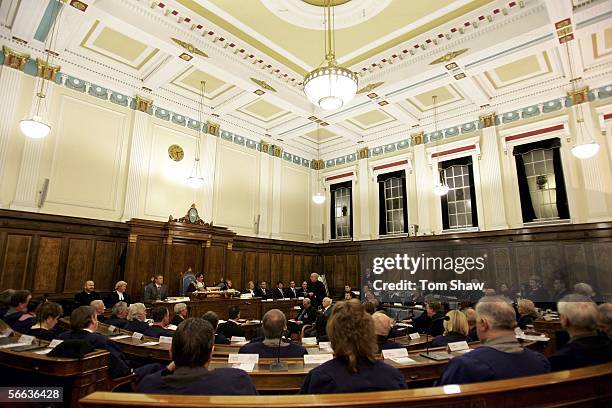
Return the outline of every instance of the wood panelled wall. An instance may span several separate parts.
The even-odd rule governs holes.
[[[266,280],[273,285],[280,279],[286,284],[293,279],[299,284],[313,272],[325,272],[330,287],[338,293],[346,283],[356,287],[360,286],[361,271],[371,266],[372,258],[406,253],[410,256],[486,256],[486,270],[477,275],[467,272],[460,278],[467,281],[473,277],[489,282],[496,288],[502,281],[518,289],[533,274],[541,275],[548,287],[557,276],[572,284],[578,281],[590,282],[600,294],[612,294],[612,223],[596,223],[434,236],[320,244],[305,243],[239,236],[234,236],[231,250],[227,245],[213,245],[203,258],[196,255],[202,251],[201,245],[175,242],[168,258],[170,275],[166,277],[172,292],[177,293],[179,285],[178,275],[196,258],[195,270],[202,268],[215,280],[223,276],[232,280],[236,288],[244,288],[249,280]],[[112,291],[114,282],[125,277],[136,296],[140,297],[141,280],[165,269],[159,262],[166,249],[162,239],[138,239],[138,244],[143,250],[137,261],[144,276],[123,276],[122,254],[128,243],[128,224],[5,210],[0,210],[0,288],[32,288],[33,292],[70,296],[79,291],[85,279],[94,279],[99,291]],[[450,279],[452,275],[437,273],[420,278],[443,281]]]

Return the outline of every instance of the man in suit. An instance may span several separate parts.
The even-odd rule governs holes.
[[[95,284],[93,280],[89,280],[85,282],[82,292],[76,294],[74,298],[74,303],[75,301],[77,307],[80,306],[89,306],[93,300],[97,300],[101,299],[100,295],[95,290]]]
[[[321,341],[327,341],[327,333],[326,329],[327,323],[332,311],[332,299],[328,297],[325,297],[322,302],[322,308],[321,312],[317,316],[315,324],[317,336]]]
[[[570,293],[567,290],[565,282],[561,279],[555,279],[553,282],[553,288],[552,301],[556,303],[557,303],[564,297]]]
[[[168,295],[168,286],[163,284],[163,275],[157,275],[154,280],[154,281],[145,286],[144,291],[144,302],[150,302],[161,301],[166,299]]]
[[[177,326],[181,323],[187,318],[188,314],[188,309],[186,304],[184,303],[179,303],[174,306],[174,312],[175,314],[170,323],[176,326]]]
[[[469,340],[467,341],[479,341],[476,326],[476,321],[477,319],[475,310],[472,308],[467,308],[462,311],[465,315],[467,319],[468,323],[468,334]]]
[[[516,314],[508,299],[496,296],[482,297],[476,306],[477,320],[477,332],[482,345],[470,352],[454,358],[450,360],[441,378],[439,385],[472,383],[534,375],[550,372],[550,365],[545,356],[529,349],[524,349],[518,342],[515,336],[514,330],[516,326]]]
[[[163,306],[158,306],[153,308],[151,315],[153,323],[143,334],[150,337],[158,338],[162,336],[169,337],[173,337],[173,332],[165,329],[167,325],[168,326],[170,318],[169,317],[169,313],[167,307]]]
[[[443,324],[443,320],[445,316],[442,304],[438,301],[429,301],[426,305],[426,311],[418,317],[414,319],[413,324],[418,332],[425,333],[433,337],[435,337],[443,334],[444,330]]]
[[[110,318],[106,319],[105,324],[111,325],[120,328],[125,328],[128,323],[127,317],[128,315],[128,305],[124,302],[117,302],[112,308],[112,313]]]
[[[27,312],[27,308],[30,301],[32,297],[30,292],[27,290],[17,290],[12,293],[10,300],[10,307],[2,317],[6,324],[12,327],[17,323],[20,318]]]
[[[246,335],[245,330],[241,326],[238,320],[240,319],[240,309],[238,305],[234,305],[229,307],[228,312],[229,320],[223,323],[218,326],[217,333],[222,335],[231,340],[232,336],[241,337],[245,337]]]
[[[608,339],[612,341],[612,303],[610,302],[599,305],[598,310],[598,316],[597,321],[600,332],[606,335]]]
[[[312,303],[309,298],[305,297],[303,300],[302,309],[294,321],[289,322],[289,328],[291,333],[300,333],[303,326],[307,324],[311,324],[315,323],[316,319],[316,310],[312,307]]]
[[[256,297],[260,297],[264,300],[270,298],[272,298],[272,292],[267,287],[267,282],[265,281],[261,281],[260,286],[255,290]]]
[[[214,343],[214,330],[208,321],[196,318],[188,318],[177,330],[172,342],[172,353],[174,365],[170,365],[167,369],[145,376],[137,386],[137,392],[144,393],[189,395],[257,395],[257,392],[248,374],[242,370],[231,368],[219,368],[209,371],[208,367]]]
[[[94,308],[98,322],[103,323],[105,323],[106,318],[104,317],[105,306],[103,301],[99,299],[95,300],[93,300],[90,305],[90,306]]]
[[[282,337],[287,328],[286,322],[286,318],[283,312],[277,309],[271,309],[262,317],[262,326],[264,334],[264,341],[253,341],[241,347],[238,353],[255,354],[259,354],[260,358],[302,358],[306,353],[305,348],[300,345],[287,341],[283,341]]]
[[[273,297],[275,300],[280,299],[285,299],[286,296],[285,295],[284,285],[282,281],[278,281],[277,283],[277,287],[274,289],[273,293]]]
[[[390,318],[383,312],[375,312],[372,317],[374,324],[374,329],[377,336],[378,351],[379,353],[383,350],[401,348],[406,347],[403,345],[389,340],[389,335],[392,328],[392,322]]]
[[[308,284],[308,296],[312,301],[313,306],[316,308],[322,304],[322,299],[326,296],[326,292],[324,284],[318,280],[319,276],[317,273],[312,273],[310,276],[310,281]]]
[[[115,289],[107,298],[105,302],[106,307],[109,308],[113,307],[116,303],[120,302],[125,302],[128,307],[131,303],[130,295],[126,292],[127,286],[127,282],[123,281],[118,281],[115,285]]]
[[[588,297],[577,294],[572,294],[564,297],[558,304],[558,308],[562,328],[568,332],[570,336],[569,342],[558,350],[549,359],[553,371],[565,370],[612,362],[612,344],[608,338],[597,331],[598,310],[596,304]]]
[[[298,290],[298,297],[300,297],[304,298],[308,297],[308,282],[304,281],[303,281],[300,288]]]
[[[526,298],[532,300],[536,305],[539,304],[550,302],[551,298],[550,293],[544,288],[541,276],[536,275],[532,275],[529,280],[529,291],[527,294]]]
[[[295,281],[291,280],[289,286],[285,292],[286,292],[286,297],[293,299],[297,298],[298,296],[298,290],[296,287]]]
[[[202,315],[202,319],[207,320],[212,326],[215,331],[215,335],[214,342],[216,344],[230,344],[230,340],[222,334],[218,332],[217,328],[218,328],[219,317],[216,313],[212,311],[208,311]]]

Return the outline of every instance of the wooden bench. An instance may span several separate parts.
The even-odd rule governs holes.
[[[82,407],[137,407],[142,408],[162,406],[167,407],[230,407],[234,408],[269,407],[282,408],[343,407],[406,407],[439,408],[451,406],[457,408],[562,407],[608,407],[612,401],[612,363],[602,365],[535,376],[455,386],[433,387],[410,390],[341,394],[274,396],[199,396],[135,394],[96,392],[80,400]]]

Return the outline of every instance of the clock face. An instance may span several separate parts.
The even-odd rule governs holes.
[[[168,149],[168,154],[171,159],[178,162],[182,160],[184,157],[184,151],[182,147],[176,144],[172,144]]]
[[[191,208],[188,212],[188,218],[190,222],[190,223],[194,223],[197,221],[198,217],[198,213],[196,209],[195,208]]]

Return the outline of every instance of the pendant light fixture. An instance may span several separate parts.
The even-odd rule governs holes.
[[[196,141],[196,148],[195,152],[194,163],[190,175],[187,179],[187,184],[191,187],[195,189],[202,188],[205,184],[205,180],[202,176],[202,173],[200,165],[200,156],[201,134],[202,125],[204,92],[205,86],[205,81],[200,81],[200,98],[198,115],[198,119],[199,123],[197,136]]]
[[[46,137],[50,132],[51,128],[49,124],[44,120],[43,115],[46,110],[44,106],[45,102],[47,86],[47,79],[39,73],[37,80],[37,91],[35,97],[35,102],[34,115],[20,121],[19,126],[21,131],[26,137],[34,139],[41,139]],[[61,18],[62,2],[56,0],[55,4],[56,10],[54,10],[55,18],[50,30],[48,43],[45,50],[45,66],[49,66],[51,56],[55,54],[52,50],[54,46],[54,41],[57,37],[57,32],[59,29],[59,21]]]
[[[447,194],[450,189],[446,183],[444,175],[442,170],[438,170],[438,180],[433,189],[434,193],[439,196],[443,196]],[[437,117],[437,95],[432,95],[432,101],[434,113],[434,134],[438,132]],[[436,140],[436,148],[438,143]]]
[[[324,203],[326,199],[325,193],[325,189],[321,181],[321,179],[319,176],[318,182],[319,186],[318,187],[318,191],[313,194],[312,199],[313,203],[320,205]],[[319,148],[320,136],[319,134],[320,130],[320,126],[321,125],[317,124],[317,163],[319,160]]]
[[[335,55],[334,21],[332,0],[325,0],[324,7],[326,27],[325,36],[325,60],[322,65],[305,75],[304,80],[304,91],[309,100],[315,105],[325,110],[331,110],[340,108],[349,102],[355,96],[358,86],[358,79],[356,74],[349,69],[338,65]]]
[[[582,103],[577,105],[575,112],[576,114],[576,142],[571,151],[574,156],[580,159],[588,159],[596,155],[599,150],[599,145],[588,131],[584,122],[584,114],[582,108]],[[574,78],[573,66],[573,62],[569,47],[569,41],[565,41],[565,45],[568,61],[570,73],[570,82],[572,86],[572,95],[576,95],[578,90],[576,83],[578,78]]]

